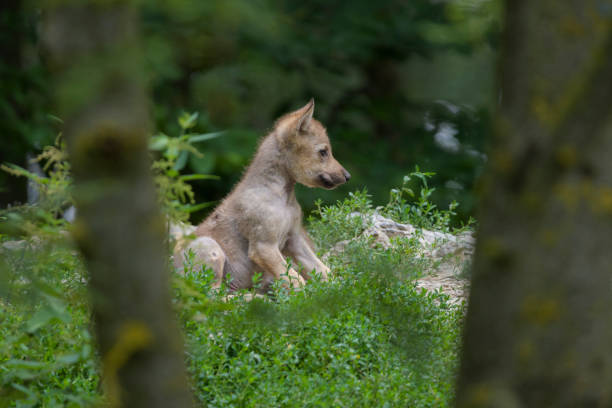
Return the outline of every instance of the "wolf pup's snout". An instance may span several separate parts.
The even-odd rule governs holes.
[[[327,189],[333,189],[340,185],[346,183],[351,177],[350,173],[343,168],[341,170],[336,172],[328,173],[323,173],[319,174],[318,178],[322,186]]]
[[[346,169],[342,169],[343,174],[345,178],[345,182],[347,182],[351,179],[351,175]]]

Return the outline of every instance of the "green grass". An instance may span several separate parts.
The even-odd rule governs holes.
[[[388,250],[373,248],[364,238],[349,242],[343,252],[328,259],[334,277],[328,282],[310,282],[303,291],[291,293],[279,286],[272,297],[246,302],[240,295],[225,303],[209,289],[212,278],[210,270],[190,270],[183,276],[175,275],[173,281],[175,303],[186,341],[186,358],[195,396],[201,404],[213,407],[409,407],[443,407],[451,405],[462,310],[449,304],[445,295],[415,289],[414,282],[429,264],[415,258],[416,243],[404,239]],[[4,259],[7,279],[2,280],[0,309],[0,406],[27,407],[83,406],[102,401],[99,367],[91,334],[91,325],[86,293],[86,272],[70,246],[60,245],[60,236],[48,233],[49,246],[35,250],[13,251]],[[355,237],[366,227],[360,217],[349,217],[350,212],[372,212],[367,194],[357,192],[335,206],[319,208],[319,213],[309,219],[309,227],[319,249],[328,249],[338,241]]]
[[[86,300],[84,280],[84,269],[72,249],[62,244],[60,237],[47,239],[45,247],[31,247],[2,254],[2,296],[0,300],[0,407],[75,407],[86,406],[99,400],[99,369],[90,332],[90,314]]]

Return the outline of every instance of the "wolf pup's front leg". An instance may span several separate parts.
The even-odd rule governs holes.
[[[295,228],[292,232],[283,251],[283,254],[292,258],[296,264],[300,266],[300,274],[307,280],[311,279],[311,271],[317,273],[323,281],[327,281],[331,269],[323,263],[315,254],[312,242],[306,231],[305,231],[301,225]]]
[[[276,279],[282,279],[286,282],[286,286],[297,288],[304,286],[305,282],[303,278],[291,267],[289,267],[275,242],[261,242],[253,241],[249,244],[248,255],[250,260],[254,262],[263,272],[272,276]]]

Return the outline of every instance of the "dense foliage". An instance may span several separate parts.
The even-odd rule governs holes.
[[[444,207],[454,199],[463,203],[458,213],[465,219],[473,211],[472,187],[485,159],[483,153],[493,97],[493,65],[499,30],[499,2],[495,0],[417,1],[394,1],[344,0],[339,2],[282,0],[233,0],[225,1],[155,1],[139,2],[145,59],[152,98],[151,108],[157,131],[176,135],[180,130],[173,119],[183,110],[201,112],[194,125],[199,133],[229,130],[225,136],[210,143],[207,156],[190,156],[183,170],[187,173],[217,174],[222,182],[202,181],[195,184],[196,202],[218,200],[228,192],[253,153],[259,139],[279,115],[303,105],[312,96],[317,104],[315,116],[327,126],[337,157],[353,175],[352,184],[339,191],[319,192],[299,188],[298,193],[308,208],[317,196],[330,203],[345,195],[348,189],[368,188],[377,204],[386,202],[390,188],[401,183],[403,175],[417,163],[438,172],[432,183],[437,189],[430,199]],[[5,112],[2,133],[11,141],[0,160],[26,165],[25,152],[36,154],[41,147],[52,142],[54,132],[46,114],[52,114],[42,42],[37,36],[41,13],[35,7],[14,10],[21,18],[13,18],[17,41],[8,41],[17,57],[1,59],[0,68],[15,80],[5,81],[3,93],[12,96],[0,105]],[[1,201],[24,200],[23,184],[20,195],[14,183]],[[3,184],[14,180],[0,174]]]
[[[312,282],[299,292],[289,292],[281,286],[276,287],[273,296],[246,301],[250,293],[242,292],[227,299],[225,291],[211,291],[212,273],[209,269],[197,270],[187,261],[187,273],[173,275],[175,307],[183,326],[187,347],[186,356],[195,395],[200,402],[212,406],[389,406],[440,407],[449,405],[457,362],[458,337],[462,308],[450,305],[445,295],[416,289],[414,280],[425,273],[432,262],[417,256],[418,244],[413,240],[398,240],[391,249],[372,248],[367,238],[358,238],[327,260],[335,274],[330,282]],[[7,229],[3,230],[2,269],[9,272],[1,282],[0,315],[0,406],[80,406],[104,399],[94,341],[90,334],[90,311],[86,293],[87,273],[64,230],[71,228],[63,221],[57,221],[40,208],[26,207],[1,214],[7,226],[17,217],[29,227],[18,231],[25,239],[16,242]],[[310,229],[320,249],[328,249],[339,240],[357,237],[366,226],[362,217],[350,217],[355,212],[366,214],[375,211],[366,192],[356,192],[334,206],[320,206],[310,219]],[[431,228],[449,228],[448,212],[435,209],[429,215]],[[419,201],[394,200],[381,210],[391,214],[400,210],[403,204],[418,209]],[[407,218],[418,224],[425,218]]]

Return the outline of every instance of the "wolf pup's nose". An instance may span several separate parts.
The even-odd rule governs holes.
[[[351,176],[351,174],[347,171],[344,169],[343,170],[343,174],[346,180],[347,183],[350,180]]]

